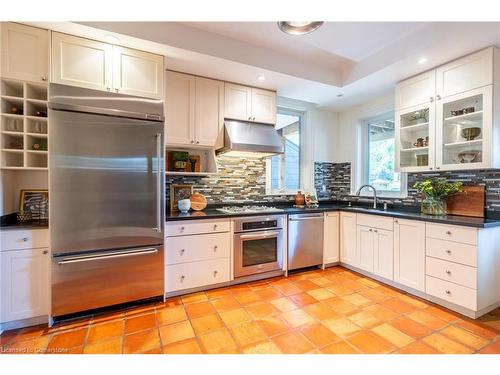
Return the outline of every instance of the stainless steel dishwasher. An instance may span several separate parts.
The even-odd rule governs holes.
[[[292,270],[317,265],[321,265],[323,261],[323,213],[314,213],[312,214],[303,214],[289,215],[288,222],[288,270]]]

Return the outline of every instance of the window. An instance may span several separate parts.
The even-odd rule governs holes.
[[[367,128],[367,161],[365,169],[364,183],[370,184],[376,188],[378,193],[382,196],[401,196],[405,191],[404,184],[406,179],[399,173],[395,172],[395,140],[394,117],[392,113],[378,118],[370,120],[366,122]]]
[[[301,126],[303,113],[284,109],[278,109],[276,128],[282,137],[285,153],[280,155],[275,155],[268,158],[267,163],[267,194],[295,194],[301,187],[301,170],[300,166],[301,154]]]

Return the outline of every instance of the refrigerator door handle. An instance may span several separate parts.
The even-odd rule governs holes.
[[[156,216],[157,224],[155,228],[152,229],[156,232],[161,233],[162,229],[161,216],[161,201],[162,203],[161,194],[162,177],[161,174],[161,133],[156,133],[156,137],[157,169],[157,173],[156,196]]]
[[[123,257],[136,256],[155,254],[159,253],[157,248],[143,248],[141,249],[135,249],[135,250],[119,252],[108,255],[89,256],[71,257],[57,262],[58,265],[62,265],[66,264],[83,262],[100,260],[104,260]]]

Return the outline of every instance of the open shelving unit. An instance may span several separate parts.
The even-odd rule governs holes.
[[[9,79],[1,79],[0,84],[0,169],[27,170],[48,170],[48,109],[47,105],[48,93],[48,88],[46,84],[28,82]]]

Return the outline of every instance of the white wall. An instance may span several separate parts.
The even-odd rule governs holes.
[[[361,179],[362,171],[360,167],[363,156],[360,142],[362,136],[361,127],[364,121],[371,118],[376,117],[388,112],[394,111],[394,95],[388,95],[365,103],[342,112],[338,113],[338,120],[335,132],[336,143],[334,161],[339,163],[344,162],[351,162],[351,190],[354,191],[357,184]]]

